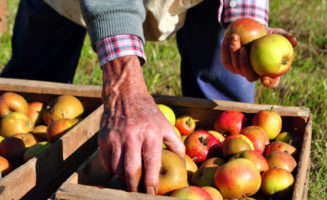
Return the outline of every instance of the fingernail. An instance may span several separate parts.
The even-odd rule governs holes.
[[[155,192],[154,187],[150,186],[147,186],[146,188],[146,192],[149,194],[151,194],[155,195]]]

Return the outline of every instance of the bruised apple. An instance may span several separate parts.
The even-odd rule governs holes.
[[[188,183],[186,166],[183,160],[176,154],[168,150],[162,150],[162,156],[161,167],[159,177],[159,187],[158,194],[161,195],[166,194],[175,190],[188,186]]]
[[[43,113],[44,104],[43,102],[35,101],[34,102],[30,102],[28,106],[28,113],[27,115],[30,119],[32,127],[36,126],[34,125],[39,125],[42,121],[42,111]]]
[[[53,142],[57,139],[63,135],[76,124],[79,122],[79,119],[58,119],[60,120],[53,121],[50,123],[47,129],[47,139],[49,142]]]
[[[247,120],[245,114],[242,113],[234,110],[229,110],[221,113],[216,119],[214,123],[214,131],[229,135],[235,135],[240,133],[241,129],[245,127],[247,123]]]
[[[194,200],[213,200],[209,193],[205,190],[200,187],[196,186],[189,186],[177,190],[173,192],[170,196],[183,199]]]
[[[44,110],[42,115],[44,122],[48,125],[53,121],[55,121],[61,119],[74,119],[81,116],[84,112],[84,108],[81,102],[77,97],[69,95],[61,95],[56,98],[47,104]]]
[[[29,118],[24,114],[19,112],[10,112],[10,113],[6,115],[1,119],[0,124],[0,134],[5,137],[9,137],[17,133],[26,133],[31,131],[32,129]]]
[[[0,97],[0,117],[2,117],[10,113],[11,112],[19,112],[24,114],[27,115],[28,111],[28,103],[24,97],[19,94],[12,92],[4,92]]]
[[[225,31],[225,37],[230,36],[235,33],[239,35],[241,40],[242,45],[248,44],[249,43],[267,34],[265,26],[259,22],[253,19],[249,18],[241,18],[236,20],[229,24]]]

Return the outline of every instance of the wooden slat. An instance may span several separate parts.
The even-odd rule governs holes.
[[[139,193],[127,192],[120,190],[115,190],[106,188],[104,189],[98,188],[93,186],[89,186],[69,183],[64,183],[57,192],[54,199],[59,200],[115,200],[145,200],[143,199],[150,200],[171,200],[175,199],[177,200],[180,198],[176,198],[164,196],[152,195]]]

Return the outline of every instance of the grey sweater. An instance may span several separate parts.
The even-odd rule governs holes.
[[[143,0],[80,0],[81,5],[81,9],[83,17],[87,25],[88,32],[90,36],[93,48],[96,42],[107,37],[118,35],[130,34],[139,36],[144,42],[144,37],[142,25],[145,19],[145,9],[143,4]]]

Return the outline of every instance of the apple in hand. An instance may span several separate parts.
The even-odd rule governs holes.
[[[227,131],[227,135],[235,135],[240,133],[241,129],[245,127],[247,124],[247,120],[245,114],[242,113],[234,110],[230,110],[228,111],[224,111],[220,114],[219,114],[214,123],[214,130],[221,133],[225,134]]]
[[[41,124],[42,120],[42,114],[44,106],[44,104],[43,102],[35,101],[34,102],[30,102],[28,106],[28,111],[27,115],[30,119],[32,127],[35,127],[33,126],[37,125]]]
[[[291,190],[294,182],[294,178],[292,174],[288,171],[284,169],[280,168],[274,168],[267,171],[262,174],[262,182],[260,190],[266,195],[270,196],[273,195],[274,199],[282,199],[289,196],[293,193],[292,192]]]
[[[175,126],[179,131],[181,135],[188,135],[194,132],[196,125],[195,121],[191,116],[185,115],[186,116],[181,116],[176,119]]]
[[[266,159],[270,153],[277,151],[283,151],[289,153],[291,155],[292,155],[296,152],[296,148],[293,146],[284,142],[278,141],[277,142],[273,142],[266,147],[265,155]]]
[[[209,193],[205,190],[200,187],[196,186],[189,186],[177,190],[173,192],[170,196],[183,199],[194,200],[213,200]]]
[[[244,158],[237,158],[239,159],[232,160],[217,168],[214,179],[214,183],[221,193],[224,198],[229,198],[231,199],[236,198],[240,198],[244,196],[250,196],[256,193],[260,189],[261,181],[261,176],[259,171],[252,161]]]
[[[286,152],[282,151],[275,151],[271,153],[266,158],[270,169],[275,168],[282,168],[290,172],[292,172],[297,165],[297,163],[293,156]]]
[[[17,133],[26,133],[31,131],[32,129],[29,118],[24,114],[19,112],[10,112],[10,113],[6,115],[1,119],[0,124],[0,134],[5,137],[9,137]]]
[[[254,146],[254,150],[261,154],[264,152],[266,146],[267,138],[269,144],[269,140],[268,136],[264,130],[264,129],[258,126],[249,126],[247,127],[246,127],[241,130],[240,134],[244,135],[248,138],[250,139]]]
[[[159,187],[158,194],[161,195],[166,194],[175,190],[188,186],[187,173],[186,167],[184,161],[176,154],[168,150],[162,150],[162,156],[161,167],[159,177]]]
[[[27,115],[28,111],[28,103],[24,97],[16,93],[12,92],[4,92],[0,97],[0,117],[2,117],[10,113],[11,112],[19,112],[24,114]]]
[[[293,47],[289,40],[285,37],[279,34],[269,34],[255,40],[251,45],[250,52],[250,63],[254,71],[260,76],[266,76],[274,78],[282,75],[287,72],[290,68],[292,64],[294,55]]]
[[[256,113],[253,119],[253,125],[259,126],[263,128],[266,132],[267,133],[270,140],[272,140],[276,138],[280,133],[282,128],[282,119],[279,113],[272,110],[272,109],[270,110],[261,110]]]
[[[47,129],[47,139],[49,142],[53,142],[57,139],[63,135],[76,124],[79,122],[79,119],[61,119],[53,121],[49,124],[49,125]]]
[[[249,160],[253,162],[256,166],[260,172],[268,171],[269,167],[268,163],[265,157],[261,154],[256,151],[250,150],[246,150],[233,155],[229,160],[233,160],[239,158],[244,158]]]
[[[190,156],[196,163],[200,163],[209,158],[214,156],[218,154],[220,144],[216,137],[204,130],[198,130],[188,135],[184,142],[186,150],[186,154]]]
[[[229,24],[225,31],[225,37],[230,36],[235,33],[239,35],[241,40],[241,44],[244,45],[249,43],[267,34],[265,26],[259,22],[253,19],[249,18],[241,18],[236,20]]]

